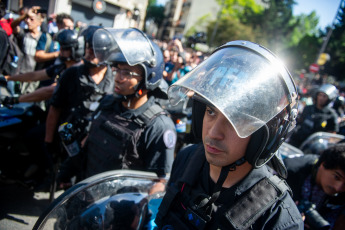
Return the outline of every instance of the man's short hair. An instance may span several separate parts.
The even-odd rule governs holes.
[[[345,174],[345,143],[340,143],[326,149],[322,152],[318,161],[318,165],[321,165],[319,164],[324,163],[324,167],[327,169],[341,169]]]
[[[56,23],[60,25],[63,24],[63,20],[66,19],[70,19],[74,24],[74,20],[69,14],[63,13],[61,13],[57,15],[56,18]]]

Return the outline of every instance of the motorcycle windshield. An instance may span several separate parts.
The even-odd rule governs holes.
[[[115,170],[96,175],[85,180],[77,184],[58,197],[36,223],[33,229],[140,229],[144,228],[151,229],[155,227],[154,220],[157,213],[162,198],[165,192],[165,185],[168,178],[163,179],[158,177],[154,174],[145,172],[128,170]]]
[[[129,65],[133,66],[143,62],[152,60],[154,57],[154,51],[148,38],[140,31],[136,29],[123,29],[103,28],[97,30],[93,36],[93,46],[96,56],[100,62],[107,62],[111,60],[118,59],[118,55],[119,56],[123,55]],[[137,47],[137,49],[133,49],[133,47]]]
[[[345,139],[345,135],[331,133],[325,132],[316,132],[308,137],[301,145],[299,148],[306,154],[321,154],[322,151],[330,147],[335,145],[341,141]]]
[[[221,111],[235,129],[239,137],[244,138],[249,136],[260,128],[284,109],[290,102],[293,95],[289,95],[289,92],[295,92],[294,84],[291,78],[288,76],[284,66],[280,62],[273,63],[257,53],[246,49],[235,47],[227,47],[216,52],[194,69],[168,88],[168,94],[171,104],[175,104],[189,96],[195,93],[200,96]]]

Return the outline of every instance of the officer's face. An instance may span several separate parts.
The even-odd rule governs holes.
[[[203,121],[202,137],[206,156],[207,160],[210,164],[218,167],[222,167],[233,163],[237,160],[244,156],[250,137],[244,138],[239,137],[231,124],[221,112],[217,108],[207,106],[206,109]]]
[[[86,47],[85,49],[85,53],[84,58],[88,61],[93,62],[91,63],[98,64],[99,62],[99,61],[96,57],[94,53],[94,51],[92,47]]]
[[[325,193],[329,195],[334,195],[338,193],[342,193],[345,192],[345,174],[342,170],[338,169],[327,169],[325,168],[323,163],[322,163],[319,168],[317,174],[316,180],[318,185],[322,188]]]
[[[114,66],[113,69],[115,72],[115,86],[114,90],[116,94],[119,94],[124,96],[133,94],[135,91],[134,87],[141,81],[143,80],[144,71],[143,70],[140,66],[131,66],[127,64],[118,64],[116,69]]]
[[[324,92],[319,92],[317,95],[317,105],[321,107],[324,107],[326,104],[328,100],[328,98],[327,94],[323,93]]]
[[[72,52],[70,48],[64,49],[61,48],[60,51],[60,56],[65,58],[69,58],[71,56]]]

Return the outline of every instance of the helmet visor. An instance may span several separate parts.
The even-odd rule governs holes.
[[[102,62],[112,63],[113,62],[126,62],[130,65],[133,66],[143,62],[152,60],[154,57],[154,53],[151,44],[146,36],[140,31],[136,29],[123,29],[103,28],[96,31],[93,37],[93,46],[95,53],[96,57]]]
[[[186,98],[190,91],[192,91],[202,97],[222,112],[232,125],[236,131],[239,137],[244,138],[249,136],[259,129],[280,112],[289,104],[289,89],[294,86],[291,78],[287,79],[291,82],[285,83],[281,73],[287,74],[284,66],[278,63],[273,64],[259,54],[248,49],[236,47],[227,47],[219,50],[213,54],[197,67],[171,86],[168,91],[168,95],[171,103],[175,104]]]

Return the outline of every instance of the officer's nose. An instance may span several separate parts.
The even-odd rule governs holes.
[[[345,192],[345,182],[341,181],[338,182],[334,184],[334,188],[336,191],[336,193],[341,193]]]
[[[224,138],[224,131],[223,133],[224,126],[224,122],[221,115],[219,115],[215,120],[211,126],[208,133],[209,137],[213,139],[217,139],[220,140]]]

